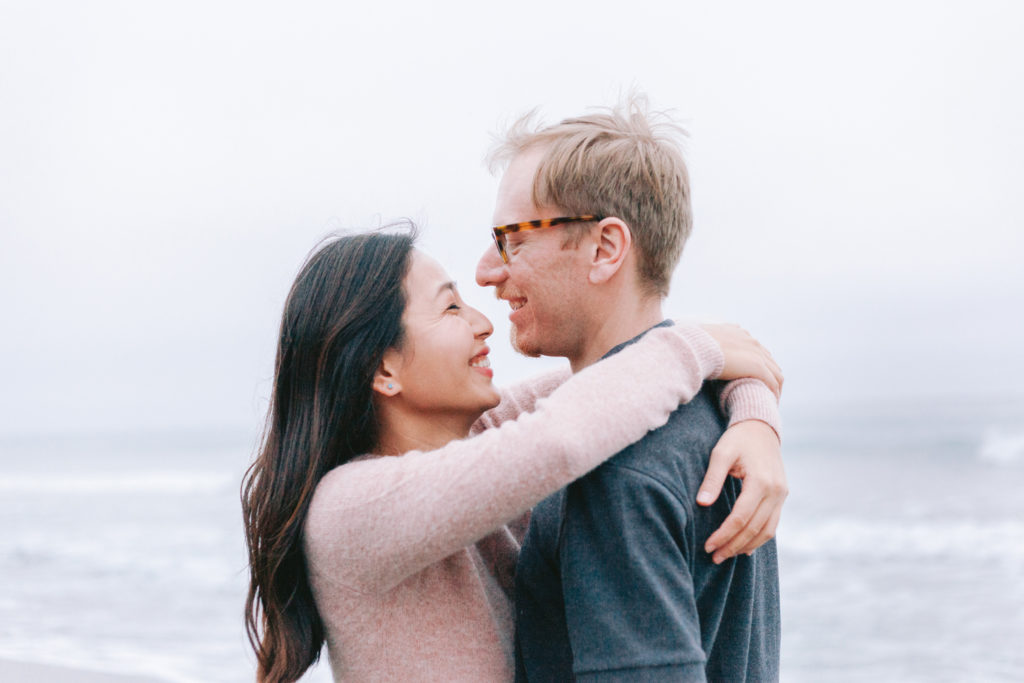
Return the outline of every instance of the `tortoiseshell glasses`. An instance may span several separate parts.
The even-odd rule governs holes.
[[[584,216],[548,218],[497,226],[492,229],[493,237],[498,251],[504,263],[509,264],[506,236],[508,233],[547,228],[563,224],[579,222],[590,222],[603,220],[603,217],[595,215],[582,215]]]

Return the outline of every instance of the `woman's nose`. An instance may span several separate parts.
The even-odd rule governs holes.
[[[494,329],[492,324],[488,317],[476,308],[469,307],[472,313],[473,319],[471,324],[476,338],[483,340],[488,338],[493,333]]]

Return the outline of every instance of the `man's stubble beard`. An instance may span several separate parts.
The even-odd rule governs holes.
[[[526,349],[522,348],[518,341],[517,332],[517,328],[515,325],[511,325],[510,330],[510,342],[513,350],[522,355],[533,358],[537,358],[542,355],[536,349]]]

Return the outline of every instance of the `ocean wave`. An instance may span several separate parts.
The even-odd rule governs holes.
[[[0,477],[0,493],[61,494],[155,493],[174,494],[211,493],[225,490],[236,485],[235,476],[229,473],[218,472],[204,473],[167,471],[159,472],[104,474],[58,475],[36,474],[10,474]]]
[[[1024,433],[1004,433],[996,431],[990,431],[985,436],[978,450],[978,458],[983,461],[992,463],[1001,464],[1024,462]]]
[[[1002,560],[1024,563],[1024,521],[1012,520],[912,520],[872,521],[850,518],[834,518],[815,523],[798,523],[786,526],[779,534],[780,547],[783,551],[810,555],[871,557],[957,557],[993,560]]]
[[[58,582],[61,588],[47,590],[49,594],[89,592],[98,588],[134,585],[141,588],[139,599],[153,591],[185,585],[194,593],[218,593],[228,589],[242,592],[247,564],[243,537],[234,529],[213,529],[194,524],[184,525],[180,528],[140,524],[118,529],[100,528],[86,537],[76,531],[53,530],[46,532],[25,532],[0,539],[0,572],[25,584],[21,588],[27,591],[48,581]],[[0,603],[8,594],[0,589]]]

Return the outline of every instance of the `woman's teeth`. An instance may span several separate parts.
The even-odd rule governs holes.
[[[490,368],[490,362],[488,356],[478,356],[470,361],[470,366],[473,367]]]

